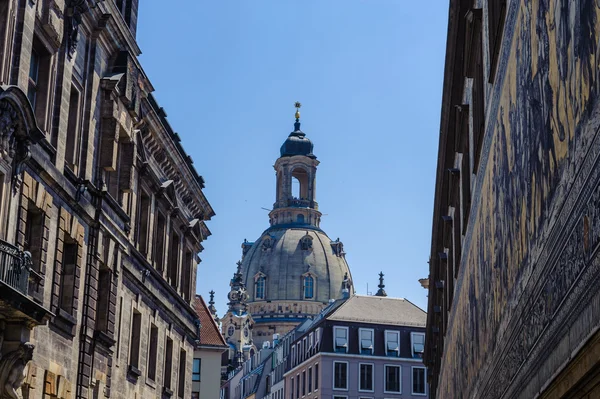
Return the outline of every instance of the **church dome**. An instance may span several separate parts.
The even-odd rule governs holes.
[[[296,110],[294,130],[281,147],[281,155],[274,164],[276,179],[275,201],[269,213],[269,226],[254,243],[244,240],[242,247],[242,259],[234,278],[231,282],[232,294],[229,304],[229,314],[251,314],[253,323],[252,341],[259,346],[275,334],[284,334],[308,318],[315,316],[333,299],[339,299],[353,294],[353,285],[343,246],[339,239],[332,241],[320,228],[321,215],[316,198],[317,168],[320,162],[313,153],[313,144],[300,129],[300,113]],[[300,103],[296,103],[296,108],[300,109]],[[242,288],[244,295],[238,293]]]
[[[333,241],[320,229],[295,228],[275,228],[266,229],[262,235],[246,252],[243,258],[241,267],[248,290],[248,302],[265,301],[314,301],[326,304],[331,299],[342,298],[345,286],[352,290],[349,280],[349,269],[344,256],[343,247],[339,240]],[[264,282],[258,282],[262,277]]]
[[[281,147],[280,152],[281,157],[285,157],[289,156],[300,155],[307,156],[311,158],[316,158],[313,153],[313,144],[300,129],[300,123],[296,121],[295,126],[295,130],[288,137]]]

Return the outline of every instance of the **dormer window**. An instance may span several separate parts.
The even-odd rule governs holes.
[[[342,353],[348,353],[348,327],[342,327],[334,326],[334,336],[335,352]]]
[[[369,355],[373,354],[374,348],[374,341],[373,339],[374,335],[374,329],[359,329],[360,345],[360,350],[361,354]]]
[[[314,297],[314,278],[310,275],[308,275],[303,278],[304,298],[305,299],[313,299]]]
[[[264,277],[260,277],[257,281],[256,290],[256,299],[264,299],[264,291],[265,279]]]
[[[312,237],[310,237],[307,233],[300,241],[302,251],[303,250],[311,250],[312,248]]]
[[[412,356],[415,358],[422,358],[423,356],[424,350],[425,334],[423,333],[411,333],[411,338],[412,348],[411,346]]]
[[[385,331],[385,337],[386,337],[385,341],[386,355],[388,356],[399,357],[399,331]]]
[[[255,299],[265,299],[265,287],[266,277],[262,275],[261,275],[256,278],[255,285]]]
[[[269,250],[269,249],[273,248],[274,244],[274,239],[269,235],[262,240],[262,250],[265,251]]]

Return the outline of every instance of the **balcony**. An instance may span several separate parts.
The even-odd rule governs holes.
[[[31,277],[39,281],[42,277],[32,269],[31,255],[27,252],[19,250],[17,247],[0,239],[0,315],[6,318],[26,320],[31,324],[35,325],[44,324],[48,318],[52,316],[50,312],[32,299],[28,294],[29,280]]]
[[[32,264],[31,261],[31,255],[27,252],[20,251],[18,248],[0,239],[0,281],[8,285],[23,294],[27,296],[28,288],[29,276]]]

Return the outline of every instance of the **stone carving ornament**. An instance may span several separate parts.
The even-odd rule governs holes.
[[[24,132],[16,111],[12,105],[7,101],[0,101],[0,155],[13,164],[13,178],[18,179],[24,167],[25,163],[31,156],[30,148],[32,141],[30,137]]]
[[[18,349],[12,352],[10,352],[0,359],[0,399],[22,399],[21,387],[25,378],[25,370],[27,365],[32,359],[33,355],[34,345],[30,343],[21,343]]]

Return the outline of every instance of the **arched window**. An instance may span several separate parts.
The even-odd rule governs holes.
[[[312,299],[314,296],[314,280],[312,276],[305,276],[304,279],[304,298],[307,299]]]
[[[309,176],[306,170],[301,167],[297,167],[291,171],[292,179],[292,187],[291,193],[294,198],[301,199],[309,199],[308,190],[308,184]]]
[[[301,187],[299,179],[297,177],[293,176],[292,179],[292,191],[291,189],[292,196],[293,198],[300,199],[301,197]]]
[[[304,215],[302,214],[298,214],[297,217],[297,223],[302,224],[304,224]]]
[[[265,299],[265,277],[261,276],[256,280],[255,295],[255,299]]]

